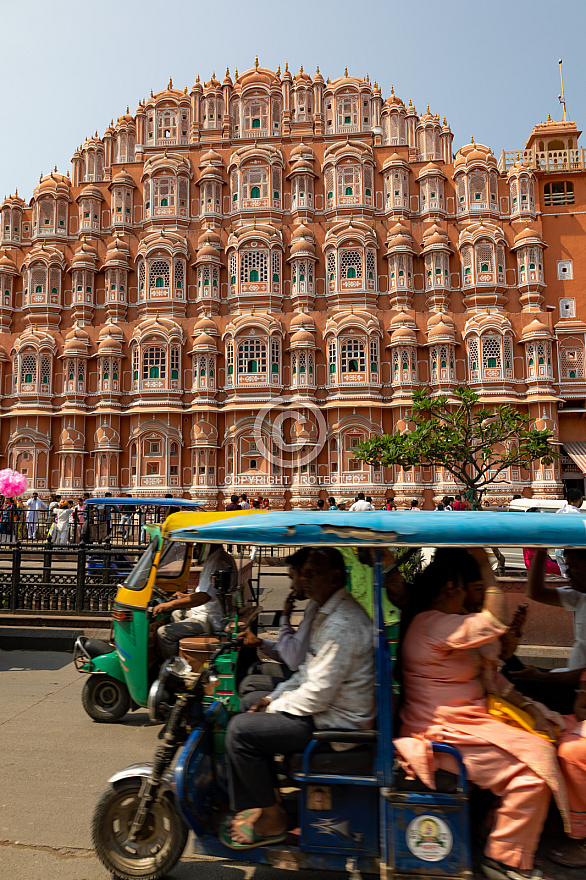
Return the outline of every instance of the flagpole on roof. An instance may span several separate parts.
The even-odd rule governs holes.
[[[566,122],[566,106],[564,89],[563,78],[562,60],[560,57],[559,62],[560,73],[561,85],[561,95],[558,96],[559,100],[563,107],[563,121]]]

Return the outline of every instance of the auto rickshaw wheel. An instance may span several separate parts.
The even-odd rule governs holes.
[[[95,809],[92,825],[93,844],[98,857],[106,869],[122,880],[158,880],[171,871],[181,857],[187,841],[188,828],[179,815],[171,798],[165,794],[156,799],[151,806],[144,827],[136,840],[129,840],[129,832],[140,802],[141,778],[122,780],[104,792]]]
[[[89,677],[85,683],[82,692],[82,704],[86,712],[94,721],[102,723],[115,723],[124,717],[130,708],[130,695],[124,683],[106,674],[94,674]]]

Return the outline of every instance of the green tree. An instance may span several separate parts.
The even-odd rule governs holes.
[[[548,465],[559,455],[551,445],[552,432],[547,429],[538,430],[530,426],[530,416],[508,404],[487,408],[479,404],[479,395],[466,386],[459,386],[450,397],[446,395],[434,397],[425,388],[414,391],[412,407],[406,418],[414,425],[413,431],[373,437],[353,448],[354,457],[371,465],[400,466],[407,470],[420,464],[442,467],[453,475],[457,483],[464,486],[467,498],[472,504],[473,509],[480,509],[482,498],[488,487],[506,481],[505,471],[511,467],[529,469],[532,462],[539,460]]]

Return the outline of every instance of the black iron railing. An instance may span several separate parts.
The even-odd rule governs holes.
[[[117,544],[127,546],[143,546],[149,542],[150,538],[145,529],[145,525],[164,522],[168,512],[167,507],[137,509],[130,512],[110,507],[103,511],[97,511],[94,507],[81,512],[76,509],[70,509],[68,520],[61,527],[54,513],[47,510],[31,511],[20,509],[16,511],[0,511],[0,545],[20,542],[24,545],[42,545],[49,541],[56,546],[66,546],[77,545],[83,542],[100,542],[108,538]]]
[[[56,546],[49,542],[36,547],[17,541],[11,544],[0,544],[0,612],[34,611],[64,614],[101,614],[108,612],[119,583],[124,580],[144,550],[144,546],[115,545],[110,543],[88,544],[81,542],[74,547]]]

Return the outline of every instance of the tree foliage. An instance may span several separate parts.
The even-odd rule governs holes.
[[[407,470],[423,464],[445,468],[466,489],[468,498],[478,507],[483,495],[491,484],[507,482],[506,471],[512,467],[529,469],[532,462],[540,460],[548,466],[558,454],[551,445],[552,432],[547,429],[539,430],[530,426],[531,420],[529,415],[508,404],[487,408],[479,404],[479,395],[466,386],[459,386],[451,397],[445,395],[434,397],[425,388],[414,391],[412,407],[406,419],[414,426],[413,430],[373,437],[353,449],[354,457],[373,465],[391,466],[397,465]]]

